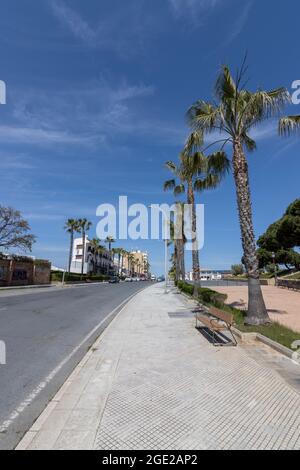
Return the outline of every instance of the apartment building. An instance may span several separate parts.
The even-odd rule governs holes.
[[[108,250],[104,250],[99,253],[95,252],[88,238],[85,241],[85,250],[83,250],[83,238],[75,238],[74,243],[72,256],[71,271],[73,273],[81,273],[82,265],[83,262],[83,274],[108,274],[112,275],[115,274],[115,268],[113,260]]]

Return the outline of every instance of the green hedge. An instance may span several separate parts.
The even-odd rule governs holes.
[[[84,275],[71,273],[71,274],[66,273],[65,276],[65,282],[77,282],[81,281],[86,282],[95,282],[99,281],[101,282],[110,280],[110,276],[104,275]],[[54,282],[62,282],[63,276],[63,272],[57,271],[52,271],[51,274],[51,281]]]
[[[219,293],[208,288],[199,288],[198,291],[198,295],[199,301],[206,303],[211,303],[219,306],[224,304],[227,298],[227,296],[228,295]],[[194,292],[194,286],[183,281],[178,281],[177,283],[177,287],[183,292],[187,294],[192,296]]]
[[[193,295],[193,291],[194,289],[192,285],[188,284],[183,281],[178,281],[177,283],[177,287],[183,292],[189,295]]]

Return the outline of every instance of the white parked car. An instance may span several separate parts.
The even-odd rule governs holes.
[[[134,280],[130,277],[126,277],[125,280],[125,282],[131,282]]]

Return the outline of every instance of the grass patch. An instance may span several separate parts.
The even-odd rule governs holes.
[[[214,306],[234,315],[235,327],[242,332],[247,333],[258,333],[290,349],[293,342],[300,339],[300,334],[276,322],[274,322],[267,326],[245,326],[245,320],[246,312],[232,307],[225,304],[227,296],[219,293],[210,289],[205,289],[201,288],[199,291],[199,301],[207,306]],[[178,288],[189,295],[193,295],[193,286],[182,282],[177,283]]]

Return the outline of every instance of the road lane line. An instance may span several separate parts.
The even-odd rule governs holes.
[[[35,399],[46,387],[53,379],[57,374],[92,336],[100,329],[103,324],[121,308],[121,310],[117,313],[120,313],[130,301],[131,299],[144,290],[145,289],[141,289],[130,296],[126,299],[114,309],[97,325],[91,331],[80,343],[79,345],[75,347],[63,361],[41,382],[39,384],[27,397],[11,414],[0,426],[0,434],[6,432],[8,429],[21,414]]]

